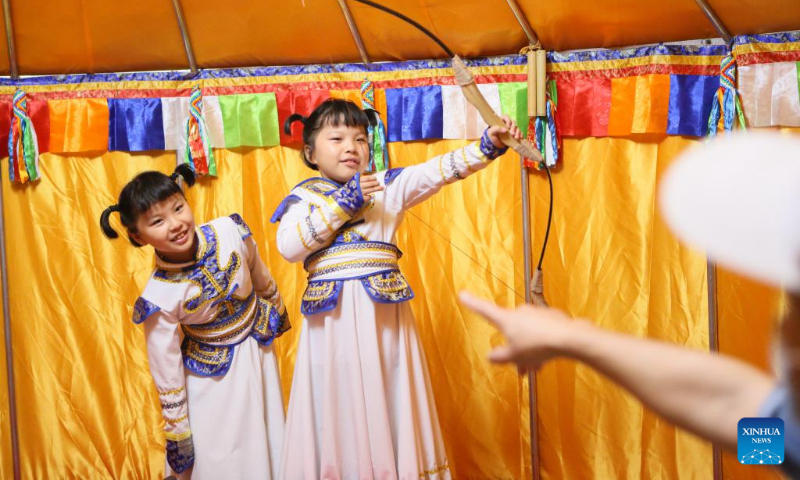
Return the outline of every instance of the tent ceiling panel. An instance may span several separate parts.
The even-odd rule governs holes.
[[[106,0],[10,0],[17,56],[20,74],[52,74],[174,69],[186,68],[187,61],[173,7],[169,0],[110,1]],[[7,58],[3,66],[3,73],[8,74]]]
[[[800,29],[800,1],[796,0],[707,0],[709,4],[717,13],[728,29],[734,34],[756,34]]]
[[[566,50],[586,48],[614,47],[705,38],[718,37],[712,25],[693,0],[663,0],[644,2],[640,0],[582,1],[583,8],[576,8],[575,2],[561,2],[557,0],[530,0],[520,2],[524,12],[545,48],[553,50]]]
[[[189,67],[171,0],[110,1],[106,0],[10,0],[20,74],[24,75],[184,69]],[[362,61],[337,0],[288,0],[280,3],[263,0],[242,0],[223,2],[212,0],[181,0],[198,66],[202,68],[306,64]],[[518,0],[522,10],[546,49],[560,50],[622,46],[716,37],[716,32],[693,0]],[[505,0],[377,0],[419,21],[443,40],[454,52],[467,57],[514,53],[529,43]],[[349,0],[348,4],[372,61],[444,58],[444,52],[420,32],[385,13]],[[733,34],[760,33],[800,29],[800,0],[707,0]],[[10,73],[5,37],[0,40],[0,75]]]
[[[262,0],[238,0],[234,3],[214,0],[183,0],[184,11],[191,40],[200,68],[218,68],[244,66],[265,66],[360,61],[359,53],[348,28],[346,21],[336,0],[305,0],[305,8],[300,0],[290,0],[283,2],[273,2]]]
[[[404,14],[421,24],[436,35],[454,52],[464,57],[474,57],[514,53],[527,44],[527,39],[505,0],[494,0],[490,2],[460,2],[456,0],[429,0],[425,1],[383,0],[383,4]],[[398,19],[365,5],[351,2],[351,9],[370,57],[373,61],[442,58],[447,56],[440,47],[419,31]]]

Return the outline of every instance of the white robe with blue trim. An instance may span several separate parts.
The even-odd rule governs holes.
[[[272,341],[289,327],[283,304],[274,281],[260,257],[249,229],[238,214],[213,220],[197,228],[198,251],[195,260],[182,264],[171,264],[157,257],[157,266],[134,308],[134,322],[144,324],[150,368],[161,402],[167,440],[167,475],[180,470],[179,478],[206,479],[277,479],[284,426],[284,406],[279,376]]]
[[[282,479],[448,479],[450,475],[425,359],[408,302],[414,295],[396,265],[400,253],[394,246],[396,232],[407,209],[427,199],[445,186],[487,166],[489,162],[476,143],[412,167],[391,170],[375,175],[386,189],[365,200],[358,189],[358,176],[343,186],[319,177],[297,185],[273,215],[272,222],[280,221],[277,241],[280,252],[289,262],[303,262],[310,279],[301,305],[305,320],[301,331],[287,417],[281,472]]]

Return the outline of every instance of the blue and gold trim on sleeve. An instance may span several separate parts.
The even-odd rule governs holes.
[[[360,182],[361,174],[357,173],[354,177],[333,193],[332,196],[341,209],[351,217],[355,215],[363,206],[365,200],[360,188]]]
[[[258,314],[251,336],[259,343],[265,346],[271,345],[275,338],[280,336],[291,328],[288,318],[288,314],[285,310],[281,315],[276,307],[263,298],[258,298]]]
[[[278,329],[275,337],[280,337],[284,333],[290,329],[291,329],[291,323],[289,319],[288,313],[284,307],[284,312],[279,316]]]
[[[486,156],[486,159],[493,160],[502,155],[508,150],[507,146],[500,148],[496,147],[491,141],[488,134],[488,127],[484,132],[481,138],[479,147],[482,154]]]
[[[181,473],[185,471],[194,464],[195,457],[191,430],[181,434],[166,433],[166,445],[167,461],[169,465],[175,473]]]

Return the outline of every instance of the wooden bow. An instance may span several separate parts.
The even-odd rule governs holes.
[[[501,119],[488,103],[478,88],[476,84],[473,76],[464,62],[457,54],[452,58],[452,65],[455,72],[455,76],[456,80],[460,86],[465,97],[478,111],[485,123],[491,126],[506,127]],[[513,136],[508,133],[503,133],[498,136],[503,143],[517,152],[520,156],[537,161],[542,161],[541,153],[526,140],[518,141]]]
[[[468,68],[461,58],[453,53],[438,37],[414,20],[396,11],[370,0],[353,0],[355,1],[376,8],[392,15],[410,24],[421,31],[438,44],[452,59],[452,65],[457,83],[461,86],[464,96],[477,110],[486,124],[490,126],[506,127],[500,117],[491,107],[475,84],[474,76],[470,72]],[[528,158],[537,161],[542,161],[541,153],[526,140],[518,141],[508,133],[499,134],[500,140],[506,145],[514,150],[524,158]]]

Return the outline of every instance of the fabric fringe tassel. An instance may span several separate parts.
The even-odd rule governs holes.
[[[196,85],[191,92],[189,110],[189,115],[186,126],[186,143],[183,158],[178,161],[190,165],[198,176],[217,176],[217,166],[215,160],[211,142],[203,110],[202,95],[201,89]]]
[[[530,117],[527,139],[541,152],[542,156],[543,162],[538,162],[525,158],[524,163],[526,167],[534,167],[540,170],[544,168],[545,164],[549,168],[555,166],[559,157],[559,148],[562,140],[558,137],[557,118],[557,94],[555,81],[548,81],[546,101],[546,117]]]
[[[720,85],[712,102],[712,107],[708,122],[708,136],[712,137],[716,135],[718,131],[720,122],[722,122],[723,132],[730,133],[733,129],[735,117],[738,117],[739,123],[742,129],[746,129],[744,117],[739,94],[736,88],[736,63],[732,55],[729,54],[723,58],[720,67]]]
[[[25,183],[29,181],[34,181],[40,178],[39,165],[39,154],[37,137],[32,120],[29,115],[26,93],[18,89],[13,95],[13,111],[8,140],[9,166],[9,177],[12,182]]]
[[[376,125],[370,125],[368,129],[370,156],[369,171],[374,172],[379,172],[389,169],[389,155],[387,147],[386,134],[385,126],[380,116],[376,114]],[[362,106],[363,109],[371,109],[377,111],[375,104],[374,87],[371,81],[365,79],[360,87]]]

